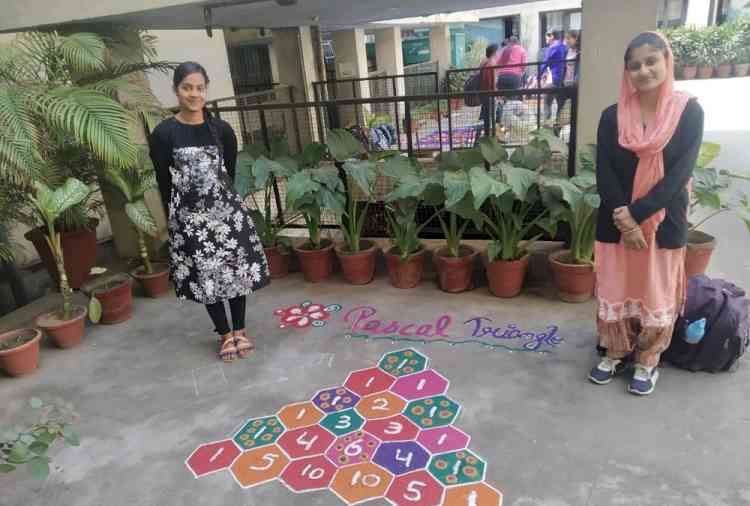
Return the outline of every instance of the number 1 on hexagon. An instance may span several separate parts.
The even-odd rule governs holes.
[[[224,451],[224,447],[220,447],[209,460],[209,463],[213,463]]]
[[[258,437],[268,428],[266,426],[263,426],[258,432],[254,434],[253,439],[256,439],[257,441]]]
[[[367,382],[366,381],[365,387],[369,388],[370,386],[373,382],[375,378],[373,375]]]
[[[306,408],[302,408],[299,413],[296,419],[300,421],[306,412]]]
[[[453,472],[452,474],[457,476],[462,463],[461,461],[457,461],[454,466],[453,468]]]

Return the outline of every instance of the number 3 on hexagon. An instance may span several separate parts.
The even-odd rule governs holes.
[[[338,430],[342,430],[350,428],[352,426],[351,417],[348,415],[342,415],[339,419],[334,427],[334,428]]]
[[[389,422],[388,427],[383,430],[384,433],[388,435],[397,435],[401,433],[403,429],[403,424],[402,424],[398,422]]]
[[[264,471],[270,469],[274,464],[279,457],[280,459],[280,455],[275,453],[267,453],[262,456],[263,461],[267,462],[267,465],[261,466],[249,466],[249,470],[260,471]]]

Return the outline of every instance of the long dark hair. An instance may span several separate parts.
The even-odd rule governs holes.
[[[577,29],[571,29],[567,31],[567,35],[575,39],[576,41],[576,50],[581,51],[582,42],[581,37],[581,31]]]
[[[202,74],[207,85],[210,81],[207,71],[202,65],[196,62],[189,61],[182,63],[175,68],[173,79],[173,84],[175,91],[185,78],[192,74],[198,73]],[[212,138],[218,149],[222,162],[223,160],[223,145],[219,136],[216,121],[213,116],[204,105],[203,110],[203,116],[211,134]]]
[[[656,50],[663,51],[665,58],[668,54],[666,40],[656,33],[652,32],[643,32],[635,37],[628,45],[624,57],[625,64],[627,64],[633,51],[645,45],[649,45],[656,49]]]

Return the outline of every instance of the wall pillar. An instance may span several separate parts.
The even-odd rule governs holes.
[[[364,29],[353,29],[333,32],[332,37],[336,59],[336,79],[365,78],[369,76]],[[339,85],[337,91],[337,98],[352,98],[355,92],[358,98],[370,98],[370,92],[369,83],[365,81],[359,81],[354,84],[347,82]],[[367,107],[341,106],[340,113],[341,128],[364,120],[364,112],[371,109]]]
[[[438,75],[441,82],[445,75],[446,71],[451,67],[451,50],[450,27],[448,24],[439,24],[431,27],[430,36],[431,60],[438,63]]]

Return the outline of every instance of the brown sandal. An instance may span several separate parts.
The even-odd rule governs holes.
[[[222,338],[221,345],[219,353],[219,358],[226,363],[232,362],[237,358],[238,352],[237,348],[236,348],[234,339],[232,338],[231,334],[226,335],[228,336]]]
[[[254,343],[249,340],[244,330],[239,331],[234,331],[233,334],[235,346],[237,353],[240,358],[247,358],[255,349]]]

